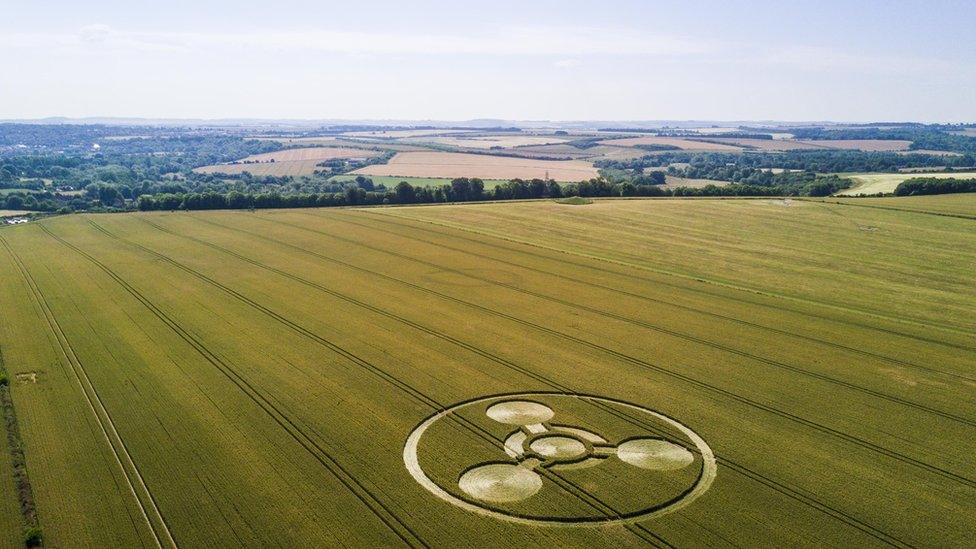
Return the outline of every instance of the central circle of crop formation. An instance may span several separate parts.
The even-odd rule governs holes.
[[[406,442],[403,455],[406,468],[418,483],[441,500],[479,515],[528,525],[547,526],[594,526],[635,522],[671,513],[690,504],[708,489],[718,473],[714,455],[707,443],[689,427],[664,414],[639,405],[598,396],[547,392],[537,392],[508,395],[496,395],[463,402],[437,412],[413,429]]]

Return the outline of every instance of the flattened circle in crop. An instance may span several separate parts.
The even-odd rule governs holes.
[[[680,469],[689,465],[694,461],[694,455],[684,447],[661,439],[645,438],[640,438],[627,441],[617,447],[617,457],[623,461],[639,468],[666,471]]]
[[[490,463],[473,468],[464,473],[459,480],[459,486],[464,492],[478,500],[500,503],[505,503],[523,500],[533,495],[541,489],[543,485],[540,475],[530,469],[509,463]]]
[[[544,423],[550,420],[554,414],[553,410],[542,404],[530,401],[513,400],[499,403],[493,405],[486,410],[487,416],[501,423],[513,425],[527,425]]]
[[[584,454],[587,450],[585,445],[577,439],[565,436],[554,435],[541,437],[536,439],[530,444],[530,448],[537,453],[545,457],[562,459],[579,457]]]
[[[706,442],[691,429],[675,419],[645,407],[604,397],[550,392],[488,396],[456,404],[428,417],[410,434],[404,446],[403,459],[408,472],[425,489],[443,501],[485,517],[534,526],[588,527],[630,523],[662,516],[687,506],[709,489],[717,474],[715,456]],[[584,503],[590,497],[600,499],[613,513]]]

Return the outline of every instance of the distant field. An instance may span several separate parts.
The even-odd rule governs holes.
[[[665,145],[678,147],[683,150],[700,151],[731,152],[738,152],[743,149],[734,145],[715,143],[711,143],[689,139],[667,137],[648,136],[644,137],[637,137],[607,140],[601,142],[602,144],[612,146],[629,147],[639,145]]]
[[[903,140],[872,140],[867,139],[863,140],[808,140],[803,142],[823,148],[851,150],[859,150],[871,152],[886,151],[907,151],[912,142]]]
[[[606,159],[619,160],[627,160],[641,157],[650,154],[648,151],[630,147],[615,146],[608,144],[592,147],[588,149],[583,149],[583,151],[589,154],[599,155]]]
[[[944,179],[949,178],[965,179],[976,178],[976,172],[934,173],[880,173],[848,174],[844,176],[854,181],[855,185],[836,194],[840,196],[862,194],[891,193],[902,182],[909,179],[920,177]]]
[[[424,140],[425,141],[460,147],[487,149],[494,147],[510,148],[534,145],[546,145],[563,143],[569,140],[561,137],[520,135],[515,135],[511,135],[475,137],[468,138],[464,137],[436,137]]]
[[[385,130],[369,131],[347,132],[342,135],[353,137],[397,138],[406,138],[423,136],[461,134],[466,133],[478,132],[478,130],[470,129],[453,130],[447,129],[427,129],[423,130]]]
[[[415,146],[393,142],[380,141],[356,138],[334,137],[311,137],[289,138],[274,137],[254,138],[258,140],[275,141],[287,145],[308,145],[312,146],[321,145],[344,148],[349,148],[363,150],[373,150],[378,149],[394,151],[405,151],[428,150],[422,147]]]
[[[701,188],[708,185],[723,186],[730,184],[724,181],[720,181],[703,179],[694,179],[684,178],[667,175],[665,186],[671,188],[685,187],[694,188]]]
[[[378,176],[370,175],[369,178],[376,184],[382,184],[391,189],[401,181],[405,181],[414,186],[438,186],[452,183],[452,178],[425,178],[397,176]],[[331,177],[330,181],[350,181],[356,178],[356,174],[345,174]],[[506,183],[509,180],[495,180],[489,179],[483,180],[486,189],[495,187],[500,184]]]
[[[246,171],[256,176],[289,176],[312,175],[317,168],[317,164],[325,160],[340,158],[366,158],[382,154],[377,151],[352,148],[312,147],[306,148],[290,149],[250,156],[234,163],[201,167],[194,170],[199,173],[239,174]]]
[[[738,146],[766,151],[783,151],[806,150],[835,149],[871,151],[906,151],[911,143],[910,141],[888,140],[811,140],[773,139],[769,140],[727,137],[712,137],[702,136],[710,141],[715,141],[727,146]],[[696,145],[686,143],[673,143],[684,148],[690,148]],[[643,139],[665,139],[663,138],[639,138]]]
[[[265,136],[257,136],[250,139],[257,140],[276,141],[285,144],[306,144],[310,145],[321,144],[332,144],[336,142],[338,138],[333,136],[311,137],[293,137]]]
[[[598,173],[591,163],[579,160],[565,161],[553,161],[473,154],[438,152],[403,152],[393,157],[389,163],[367,166],[353,172],[358,174],[394,176],[446,178],[463,177],[479,177],[484,179],[545,178],[547,171],[550,178],[559,181],[577,181],[596,177]]]
[[[764,151],[782,151],[805,150],[816,150],[824,147],[811,143],[805,142],[801,142],[788,139],[775,139],[765,140],[761,139],[717,138],[711,138],[709,139],[729,145],[753,148]]]
[[[19,415],[31,480],[47,547],[301,546],[534,547],[728,546],[815,547],[968,547],[976,532],[976,413],[971,405],[976,378],[976,289],[971,281],[976,249],[972,220],[797,199],[544,201],[408,207],[61,216],[0,231],[0,343]],[[18,509],[9,486],[0,488],[0,545],[15,547]],[[974,196],[939,197],[943,208],[970,207]],[[891,200],[912,209],[936,207],[927,198]],[[526,451],[570,459],[542,465]],[[4,452],[0,472],[10,479]]]
[[[32,212],[24,210],[14,210],[0,209],[0,217],[12,217],[26,215]]]

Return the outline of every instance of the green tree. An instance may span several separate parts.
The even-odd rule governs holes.
[[[6,199],[5,203],[6,209],[13,210],[18,210],[22,209],[24,204],[24,200],[22,196],[15,194],[10,194]]]
[[[397,184],[394,191],[396,202],[401,203],[411,203],[415,201],[416,197],[416,193],[414,187],[405,181],[402,181]]]

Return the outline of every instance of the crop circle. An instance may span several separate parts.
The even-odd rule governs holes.
[[[606,397],[552,392],[527,393],[489,396],[461,402],[437,412],[420,423],[408,436],[403,451],[404,466],[418,483],[442,501],[483,516],[530,526],[589,527],[638,522],[667,514],[686,507],[708,490],[718,473],[713,450],[697,433],[677,420],[649,408]],[[608,489],[612,494],[623,493],[620,505],[597,516],[562,503],[572,491],[559,492],[557,499],[548,499],[547,490],[564,490],[566,480],[590,487],[608,479],[621,483]],[[469,430],[478,447],[469,465],[456,477],[441,469],[439,454],[451,465],[465,461],[465,443],[456,443],[453,438],[441,439],[440,431],[457,433],[459,428]],[[612,471],[584,480],[572,475],[586,475],[610,466],[628,470],[621,481]],[[644,493],[639,482],[652,483],[669,478],[668,491]],[[599,424],[610,418],[632,431],[623,437],[616,423],[601,434]],[[427,473],[421,463],[421,444],[428,431],[436,442],[425,443],[424,462],[434,474]],[[496,459],[484,459],[497,443]],[[476,425],[483,420],[489,427]]]

